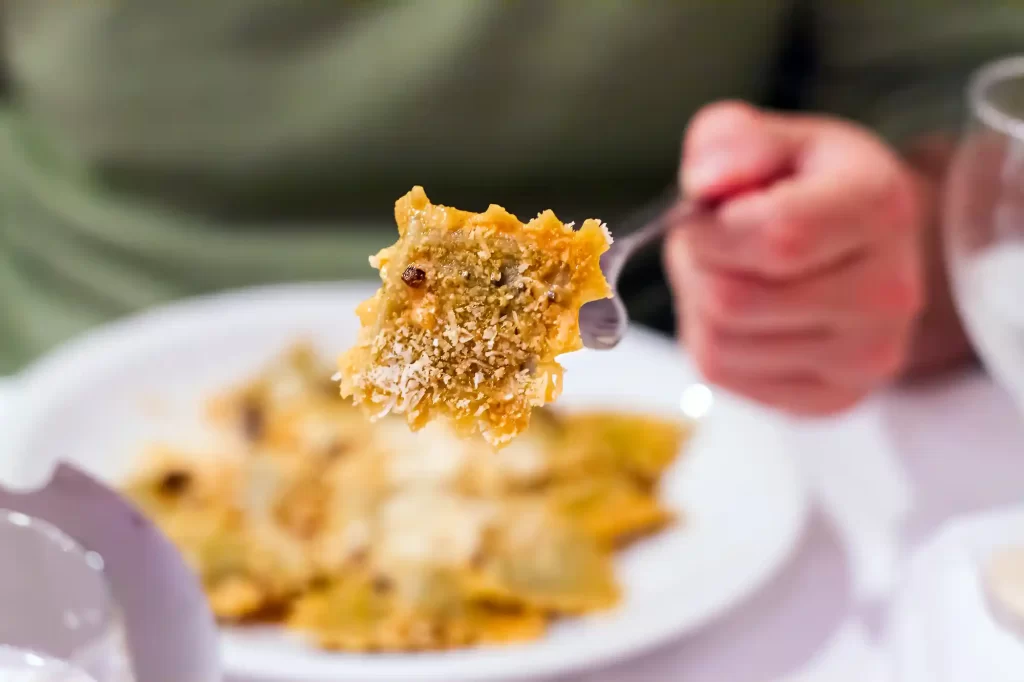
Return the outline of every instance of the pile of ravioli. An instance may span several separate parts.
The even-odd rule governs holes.
[[[418,651],[526,641],[541,638],[552,619],[614,608],[621,596],[612,565],[614,551],[679,519],[657,499],[658,482],[679,454],[689,434],[688,424],[630,413],[537,411],[527,432],[497,452],[480,439],[463,439],[438,421],[412,433],[403,419],[389,416],[374,423],[338,395],[329,370],[308,346],[298,345],[285,352],[254,379],[213,398],[207,412],[220,437],[211,451],[193,452],[157,445],[124,489],[177,546],[200,577],[216,616],[225,623],[277,623],[303,633],[324,649],[356,651]]]

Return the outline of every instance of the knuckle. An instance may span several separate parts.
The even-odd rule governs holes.
[[[923,311],[926,305],[925,288],[922,278],[915,273],[911,273],[898,285],[902,292],[901,297],[905,311],[914,317]]]
[[[715,361],[713,362],[706,362],[698,366],[700,373],[707,381],[720,386],[724,386],[728,387],[730,382],[730,377],[721,362]]]
[[[688,146],[699,146],[707,140],[719,141],[733,131],[743,128],[755,122],[759,115],[758,109],[747,103],[739,100],[725,100],[706,105],[697,112],[689,125],[686,137]]]
[[[905,344],[899,343],[894,343],[888,351],[883,356],[880,360],[880,367],[882,374],[887,380],[897,375],[904,370],[907,362],[908,353],[908,349]]]
[[[915,232],[923,226],[921,201],[912,181],[901,174],[890,182],[885,184],[878,201],[884,217],[884,222],[896,230],[903,232]]]
[[[751,297],[750,286],[736,277],[719,274],[711,274],[706,277],[701,292],[707,312],[711,318],[717,321],[730,321],[741,317],[748,308]]]
[[[905,350],[902,344],[895,338],[886,338],[885,340],[871,344],[865,344],[860,360],[858,369],[873,377],[888,378],[895,374],[902,368],[905,357]]]
[[[699,367],[699,371],[706,381],[721,387],[729,388],[733,388],[730,384],[730,378],[722,369],[718,364],[705,367]]]
[[[719,383],[727,380],[727,372],[720,346],[715,341],[715,335],[710,326],[699,319],[688,327],[687,344],[692,360],[703,376],[710,382]]]
[[[815,240],[811,229],[802,223],[791,221],[779,224],[767,231],[765,238],[766,251],[769,257],[765,267],[771,268],[774,274],[786,276],[795,274],[801,270],[813,254],[815,246]]]
[[[688,283],[692,278],[692,265],[689,256],[686,234],[678,230],[668,233],[662,253],[662,263],[670,284],[676,290],[678,295],[687,296],[689,288]]]
[[[825,417],[838,415],[851,409],[857,405],[863,398],[865,394],[850,392],[836,392],[826,396],[816,402],[813,408],[815,411],[814,416],[818,416]]]
[[[895,273],[890,277],[883,279],[876,295],[876,306],[883,312],[899,317],[912,317],[919,313],[924,307],[924,289],[923,284],[915,272],[911,272]]]
[[[785,406],[789,411],[799,416],[814,417],[828,417],[840,414],[856,406],[861,400],[865,393],[840,389],[823,384],[820,389],[803,396],[798,400],[791,401]]]

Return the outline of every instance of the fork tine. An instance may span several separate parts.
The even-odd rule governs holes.
[[[617,292],[618,279],[625,264],[634,253],[651,241],[664,234],[670,226],[703,210],[703,206],[695,202],[682,199],[677,189],[673,187],[656,199],[644,205],[623,222],[626,227],[625,234],[615,240],[611,247],[601,257],[601,268],[613,292],[612,298],[589,302],[581,308],[579,320],[581,335],[586,347],[603,351],[615,347],[628,329],[628,313]]]

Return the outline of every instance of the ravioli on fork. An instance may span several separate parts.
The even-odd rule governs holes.
[[[431,204],[422,188],[416,187],[396,203],[395,214],[400,236],[397,242],[370,259],[379,270],[383,286],[357,310],[363,327],[356,345],[340,359],[341,392],[376,418],[392,413],[404,415],[414,431],[437,417],[449,419],[461,435],[481,434],[492,446],[501,447],[527,428],[532,410],[556,399],[562,390],[562,369],[555,357],[582,347],[578,324],[580,306],[611,294],[600,268],[600,258],[612,241],[605,224],[588,219],[577,231],[547,210],[525,224],[496,204],[479,214]]]

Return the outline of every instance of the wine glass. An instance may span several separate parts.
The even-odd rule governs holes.
[[[945,243],[955,297],[964,322],[978,352],[996,379],[1010,392],[1020,409],[1024,411],[1024,55],[998,61],[980,69],[972,78],[968,88],[969,120],[951,168],[946,192],[945,221]]]
[[[102,558],[94,552],[88,551],[51,523],[17,512],[0,509],[0,680],[7,682],[134,682],[121,615],[108,589]]]
[[[976,349],[996,380],[1002,384],[1024,414],[1024,55],[997,61],[980,69],[971,79],[967,93],[970,117],[951,167],[946,190],[944,236],[951,281],[959,311]],[[1024,637],[1024,543],[994,551],[979,564],[979,572],[991,614],[996,622],[1019,638]]]

